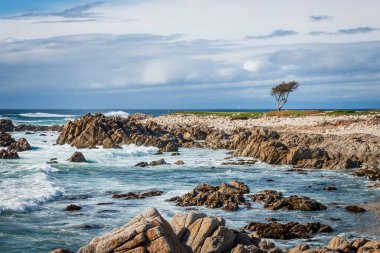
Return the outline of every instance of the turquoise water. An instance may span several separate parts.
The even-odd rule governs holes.
[[[245,182],[253,193],[266,189],[280,190],[286,195],[298,194],[311,197],[329,206],[326,211],[309,212],[287,211],[271,211],[263,209],[261,204],[255,204],[251,210],[242,208],[236,212],[226,212],[218,209],[196,208],[208,214],[225,218],[229,227],[241,227],[251,221],[263,221],[268,217],[278,218],[281,222],[294,221],[302,222],[319,221],[332,226],[336,234],[343,234],[347,236],[365,236],[376,239],[380,237],[371,227],[379,223],[371,213],[357,214],[348,213],[338,206],[376,201],[380,200],[380,190],[365,187],[372,182],[351,176],[349,171],[332,171],[310,170],[306,175],[288,171],[288,166],[272,166],[261,163],[250,166],[229,166],[221,165],[227,155],[227,150],[180,149],[181,156],[155,155],[156,148],[150,147],[125,146],[121,149],[87,149],[81,150],[90,163],[84,164],[74,164],[66,161],[76,149],[67,145],[61,146],[54,145],[58,133],[48,132],[46,137],[38,134],[27,135],[22,132],[12,133],[15,139],[26,137],[34,150],[19,153],[21,160],[0,160],[0,252],[46,252],[59,247],[66,247],[75,251],[94,237],[106,233],[115,228],[123,225],[140,212],[151,206],[155,207],[169,220],[175,212],[184,212],[186,208],[177,206],[165,200],[192,190],[198,184],[205,182],[215,184],[237,180]],[[124,200],[112,199],[112,194],[147,190],[164,190],[163,196],[134,200]],[[137,162],[157,160],[163,157],[167,162],[172,163],[179,159],[185,162],[184,166],[170,165],[147,168],[133,167]],[[65,212],[65,207],[70,204],[82,205],[82,210],[77,212]],[[311,242],[317,244],[326,242],[332,235],[315,236]],[[334,185],[340,190],[329,192],[321,190],[326,185]],[[299,243],[299,241],[277,241],[277,244],[287,246]],[[58,164],[46,164],[52,158],[58,158]],[[266,182],[271,178],[274,182]]]

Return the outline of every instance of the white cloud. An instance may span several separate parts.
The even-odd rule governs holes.
[[[261,61],[259,60],[248,60],[244,62],[243,67],[244,70],[252,72],[258,72],[263,65]]]

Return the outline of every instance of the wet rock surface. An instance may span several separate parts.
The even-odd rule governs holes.
[[[324,225],[318,222],[314,222],[305,224],[301,224],[297,222],[290,222],[285,224],[274,222],[268,223],[252,222],[245,226],[245,230],[246,229],[253,232],[256,236],[261,238],[282,239],[287,240],[299,238],[305,238],[303,239],[311,238],[314,234],[321,233],[328,233],[332,232],[332,228],[328,225]]]
[[[300,196],[292,196],[284,197],[282,193],[277,191],[271,190],[265,190],[256,194],[250,195],[252,201],[257,202],[264,202],[264,208],[271,210],[277,210],[281,209],[288,210],[311,211],[320,210],[325,210],[326,206],[308,197]]]
[[[194,190],[179,197],[172,198],[171,201],[175,201],[177,206],[202,206],[204,205],[209,208],[221,208],[227,211],[235,211],[239,209],[239,205],[249,205],[249,202],[246,201],[243,195],[250,191],[248,186],[243,183],[237,181],[233,181],[229,184],[223,183],[219,186],[212,186],[208,184],[201,184],[197,186]]]
[[[163,159],[158,160],[152,161],[148,163],[149,162],[140,162],[134,165],[134,166],[139,167],[155,166],[164,165],[169,164]]]
[[[86,158],[84,156],[81,152],[77,151],[75,152],[74,152],[72,156],[68,159],[68,161],[78,163],[82,163],[87,162]]]
[[[5,149],[1,149],[0,152],[0,159],[19,159],[19,155],[18,155],[17,151],[14,151]]]
[[[352,205],[345,207],[345,209],[347,212],[358,213],[363,213],[367,211],[363,208],[358,206]]]
[[[150,197],[159,196],[163,194],[163,191],[150,191],[146,192],[140,193],[131,192],[123,194],[115,194],[111,197],[113,198],[122,199],[128,200],[126,199],[142,199],[148,197]]]
[[[149,121],[147,123],[143,124],[135,117],[133,115],[127,118],[119,117],[107,117],[101,114],[96,114],[94,115],[88,114],[79,119],[68,121],[63,128],[61,133],[57,140],[58,145],[69,144],[78,148],[87,148],[94,147],[98,145],[102,145],[106,147],[116,147],[125,144],[132,144],[157,147],[163,152],[173,152],[178,151],[178,145],[176,136],[153,122]]]
[[[13,131],[26,131],[41,132],[52,131],[61,132],[63,127],[64,126],[58,125],[48,125],[50,126],[42,125],[35,125],[25,124],[21,124],[14,127]]]
[[[12,132],[14,128],[13,122],[9,119],[0,119],[0,132]]]
[[[68,211],[77,211],[82,209],[83,208],[79,206],[74,204],[71,204],[67,206],[65,210]]]
[[[18,141],[11,144],[8,147],[9,150],[17,151],[19,152],[31,150],[32,148],[28,142],[25,138],[20,138]]]
[[[0,132],[0,147],[7,147],[11,145],[12,143],[16,142],[11,136],[9,133],[4,132]]]
[[[365,166],[367,167],[359,169],[354,172],[354,175],[360,177],[364,177],[372,181],[380,181],[380,168],[375,166],[369,167]]]

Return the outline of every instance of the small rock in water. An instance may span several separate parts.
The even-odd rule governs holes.
[[[74,253],[74,252],[68,249],[61,248],[57,248],[59,249],[56,249],[52,251],[49,252],[51,253]]]
[[[162,155],[164,153],[162,151],[158,151],[154,154],[157,155]]]
[[[140,162],[136,164],[133,166],[141,167],[145,167],[150,165],[146,162]]]
[[[11,150],[1,149],[0,152],[0,159],[19,159],[18,153],[15,151]]]
[[[367,211],[363,208],[358,206],[350,205],[352,206],[347,206],[345,209],[346,211],[354,213],[363,213]]]
[[[333,191],[338,189],[334,186],[327,186],[323,188],[323,190],[328,191]]]
[[[81,152],[76,151],[69,159],[70,162],[76,162],[78,163],[83,162],[87,162],[84,156]]]
[[[167,164],[165,160],[162,158],[162,159],[154,161],[151,161],[149,164],[149,166],[154,166],[163,165]]]
[[[66,207],[66,211],[77,211],[82,209],[83,208],[79,206],[74,204],[71,204]]]
[[[174,152],[170,155],[173,156],[179,156],[181,154],[178,152]]]
[[[174,164],[177,165],[181,165],[186,164],[181,160],[176,161]]]
[[[159,196],[163,194],[163,191],[148,191],[150,192],[139,193],[131,192],[124,194],[115,194],[111,197],[114,198],[119,198],[127,200],[128,199],[141,199],[147,197]]]

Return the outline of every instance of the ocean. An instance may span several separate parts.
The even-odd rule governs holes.
[[[361,214],[348,213],[342,207],[349,205],[380,200],[380,189],[367,188],[372,182],[362,178],[353,177],[349,170],[309,170],[304,174],[289,171],[290,166],[274,166],[259,162],[251,166],[240,166],[222,165],[228,155],[226,150],[197,149],[179,148],[180,156],[173,156],[169,154],[155,155],[157,149],[153,147],[140,147],[133,145],[126,145],[119,149],[84,149],[80,150],[89,162],[82,164],[71,163],[66,160],[78,149],[65,145],[54,145],[59,134],[55,132],[28,134],[24,132],[13,132],[12,137],[16,139],[25,137],[32,146],[32,150],[19,153],[20,160],[0,160],[0,252],[48,252],[59,247],[68,248],[75,251],[94,237],[103,234],[123,225],[142,211],[149,207],[156,207],[165,218],[169,219],[177,212],[185,212],[185,209],[165,200],[189,192],[200,183],[218,184],[234,180],[243,181],[250,187],[252,194],[268,188],[281,191],[286,195],[299,195],[311,197],[328,206],[328,210],[311,212],[291,211],[275,211],[265,210],[260,203],[254,204],[252,209],[242,208],[236,212],[228,212],[218,209],[195,207],[200,211],[211,215],[225,218],[229,227],[238,228],[252,221],[264,222],[267,217],[277,218],[281,222],[297,221],[303,223],[315,221],[330,225],[335,231],[331,234],[321,234],[306,241],[310,244],[325,244],[333,235],[362,236],[379,240],[380,236],[372,227],[377,225],[378,221],[369,212]],[[88,112],[94,113],[99,111],[108,115],[127,115],[136,111],[153,115],[160,115],[176,110],[7,110],[0,110],[0,118],[11,118],[16,125],[24,123],[45,125],[62,124],[69,119],[75,119]],[[114,193],[140,192],[149,190],[160,190],[165,193],[161,196],[142,199],[124,200],[111,198]],[[171,164],[153,167],[134,167],[137,162],[157,160],[162,158]],[[291,246],[307,240],[282,241],[275,240],[276,245]],[[74,212],[66,212],[65,207],[70,204],[80,205],[82,210]],[[338,191],[328,192],[321,189],[331,185],[337,186]],[[184,160],[185,165],[180,166],[172,164],[178,159]],[[57,158],[58,164],[47,164],[53,158]]]

